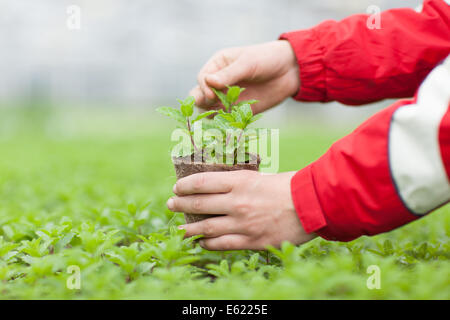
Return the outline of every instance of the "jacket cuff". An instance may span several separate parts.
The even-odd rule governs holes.
[[[318,32],[321,25],[311,29],[283,33],[279,38],[281,40],[288,40],[296,56],[299,68],[300,80],[300,90],[292,97],[296,100],[305,101],[317,101],[324,102],[328,101],[326,93],[326,74],[324,64],[324,53],[325,49],[320,43]]]
[[[310,233],[315,232],[322,228],[324,228],[327,224],[318,199],[316,193],[311,171],[311,165],[299,171],[291,178],[291,193],[295,209],[305,231],[305,232]]]

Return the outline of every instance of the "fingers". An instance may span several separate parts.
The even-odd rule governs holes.
[[[176,212],[180,212],[198,214],[226,214],[230,213],[230,199],[224,194],[201,194],[197,195],[193,195],[180,197],[173,197],[168,200],[167,205],[170,210]]]
[[[189,96],[193,96],[195,100],[195,102],[198,107],[202,107],[205,106],[205,96],[203,92],[200,88],[200,86],[196,86],[189,92]]]
[[[216,217],[210,218],[197,222],[184,225],[181,227],[187,231],[184,236],[185,238],[190,237],[197,235],[202,235],[207,238],[219,237],[228,234],[236,234],[241,232],[239,225],[235,222],[234,218],[227,216]]]
[[[200,87],[201,86],[197,86],[189,92],[189,96],[193,96],[195,100],[196,106],[202,109],[209,110],[216,110],[222,108],[220,104],[217,100],[212,101],[206,98],[206,97]]]
[[[199,242],[201,246],[205,249],[210,250],[222,251],[247,249],[249,246],[248,236],[237,234],[227,234],[222,236],[211,238],[201,239]]]
[[[242,63],[238,60],[229,65],[213,74],[209,74],[205,75],[205,81],[208,85],[217,89],[222,89],[229,85],[233,85],[242,81],[250,80],[251,76],[250,68],[249,64]]]
[[[236,180],[236,172],[242,173],[244,171],[236,171],[234,172],[205,172],[192,175],[188,176],[177,181],[174,187],[173,191],[176,195],[180,196],[194,194],[217,193],[227,193],[231,191]]]
[[[219,52],[212,57],[205,65],[200,71],[197,78],[198,83],[205,97],[205,101],[209,102],[214,101],[216,97],[214,93],[208,86],[205,81],[205,77],[207,74],[211,74],[216,72],[227,65],[226,59],[224,59],[223,54]]]
[[[197,80],[200,88],[204,97],[204,101],[206,105],[212,104],[215,100],[216,102],[216,96],[214,92],[212,90],[207,84],[205,80],[206,75],[212,72],[215,72],[216,70],[206,73],[205,71],[200,73]]]
[[[210,87],[217,89],[224,89],[228,85],[233,85],[248,79],[246,78],[250,76],[249,71],[249,65],[244,64],[237,61],[214,73],[206,74],[202,74],[199,78],[199,88],[195,90],[195,94],[200,98],[196,99],[197,104],[203,108],[211,108],[217,104],[218,100],[214,93],[210,94],[211,90]]]
[[[235,84],[241,79],[245,78],[245,74],[249,70],[248,65],[250,64],[243,62],[239,62],[239,58],[244,48],[230,48],[218,52],[210,59],[200,71],[197,79],[199,87],[203,94],[204,100],[202,105],[210,105],[216,102],[217,98],[211,88],[222,89],[227,85]]]

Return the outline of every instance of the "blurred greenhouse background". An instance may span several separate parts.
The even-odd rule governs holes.
[[[24,104],[28,106],[44,104],[54,107],[84,107],[90,110],[96,107],[123,108],[127,113],[137,109],[153,110],[154,105],[172,103],[177,97],[185,97],[195,82],[197,72],[210,56],[221,48],[259,43],[276,39],[282,32],[311,27],[326,19],[341,19],[351,14],[364,13],[370,5],[375,5],[384,10],[394,7],[415,7],[420,4],[418,0],[323,0],[319,1],[285,0],[281,1],[259,0],[242,1],[238,0],[217,1],[197,0],[94,0],[35,0],[31,1],[1,0],[0,8],[0,105],[7,106]],[[295,115],[346,125],[349,121],[356,124],[388,102],[383,102],[367,108],[344,108],[334,103],[320,106],[287,101],[283,106],[272,111],[271,121],[283,121]],[[71,29],[66,25],[70,15],[67,10],[74,5],[80,8],[80,29]]]

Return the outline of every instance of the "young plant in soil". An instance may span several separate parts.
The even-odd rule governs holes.
[[[178,99],[180,105],[179,109],[168,107],[159,107],[157,111],[177,121],[179,127],[186,135],[188,144],[173,154],[172,160],[175,167],[177,179],[200,172],[219,171],[250,170],[259,171],[260,156],[251,153],[250,142],[256,142],[258,138],[257,130],[247,128],[253,123],[260,118],[260,114],[254,115],[251,107],[257,100],[238,101],[241,93],[246,89],[236,86],[230,86],[226,93],[213,89],[224,109],[207,111],[194,116],[195,102],[194,98],[190,96],[183,100]],[[206,215],[185,214],[186,221],[190,223],[204,219]]]
[[[189,138],[190,144],[189,148],[183,148],[184,152],[177,154],[180,157],[191,155],[191,158],[201,159],[202,162],[206,162],[234,164],[250,161],[249,148],[249,141],[257,138],[256,131],[247,129],[249,125],[259,119],[261,115],[254,115],[250,106],[258,101],[256,100],[250,100],[237,102],[240,95],[245,89],[237,86],[233,86],[229,88],[226,94],[213,88],[215,93],[223,105],[223,109],[203,112],[194,117],[195,100],[191,96],[183,100],[178,99],[180,105],[179,109],[168,107],[161,107],[156,110],[160,113],[170,117],[179,123],[178,128],[182,129]],[[196,130],[204,130],[202,131],[215,130],[221,134],[209,136],[202,134],[198,135],[201,139],[195,142]],[[247,157],[243,160],[238,158],[238,150],[244,151]],[[195,125],[200,121],[202,125]],[[214,119],[207,119],[212,116]],[[220,154],[216,150],[221,150]],[[231,159],[233,161],[224,161]]]

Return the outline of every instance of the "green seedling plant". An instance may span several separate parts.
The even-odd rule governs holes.
[[[245,89],[238,86],[229,86],[226,93],[213,88],[213,90],[224,109],[206,111],[199,114],[194,117],[195,102],[194,97],[190,96],[183,100],[177,99],[180,105],[179,109],[168,107],[159,107],[157,111],[177,121],[179,125],[178,128],[182,129],[189,137],[190,143],[189,150],[191,155],[200,154],[205,162],[216,161],[220,162],[229,159],[234,163],[248,161],[250,156],[250,142],[258,139],[257,131],[253,129],[249,129],[249,125],[261,118],[261,114],[255,115],[252,110],[251,105],[257,103],[257,100],[250,100],[238,101],[241,94]],[[200,139],[195,139],[196,134],[196,130],[213,130],[217,133],[207,136],[202,134]],[[238,157],[240,151],[244,155],[243,159]]]

